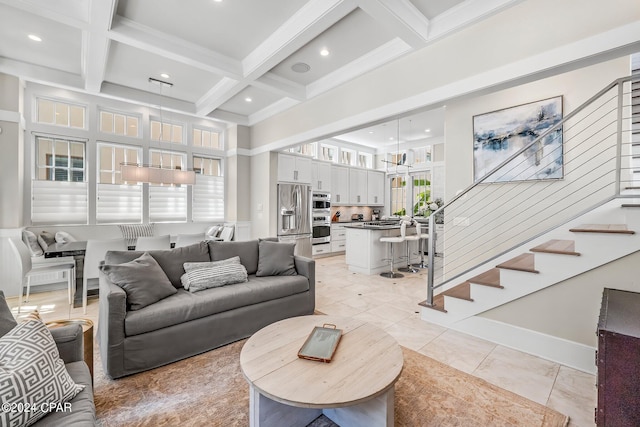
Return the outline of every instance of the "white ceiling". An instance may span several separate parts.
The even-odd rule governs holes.
[[[0,72],[21,77],[27,80],[148,105],[158,94],[157,85],[148,84],[149,77],[173,83],[171,90],[163,92],[165,109],[249,126],[338,86],[345,82],[514,4],[519,0],[224,0],[0,0]],[[310,70],[305,73],[294,72],[291,67],[298,63],[309,64]],[[29,33],[42,37],[41,43],[28,40]],[[330,55],[320,56],[322,48],[328,49]],[[415,120],[416,129],[424,126]]]

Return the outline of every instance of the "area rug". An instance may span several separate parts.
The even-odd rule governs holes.
[[[103,427],[166,426],[249,426],[249,389],[240,369],[239,356],[244,340],[215,350],[149,371],[116,380],[110,380],[104,374],[99,363],[95,363],[94,388],[98,425]],[[408,349],[404,348],[404,369],[396,386],[395,405],[395,425],[404,427],[437,426],[491,427],[508,426],[566,426],[569,418],[553,410]]]

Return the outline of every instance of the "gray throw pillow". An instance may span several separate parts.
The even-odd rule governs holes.
[[[258,268],[255,275],[259,277],[264,276],[293,275],[297,275],[294,260],[294,255],[295,243],[283,242],[275,242],[264,240],[259,241],[259,249]]]
[[[249,275],[250,274],[255,274],[258,267],[258,250],[259,248],[257,240],[251,240],[247,241],[208,241],[210,260],[213,261],[217,261],[227,259],[232,257],[239,256],[242,265],[244,265]]]
[[[22,230],[22,239],[25,243],[31,252],[31,256],[41,256],[44,254],[43,249],[38,242],[37,236],[33,232],[26,230]]]
[[[3,291],[0,290],[0,337],[3,336],[15,327],[17,323],[11,312],[10,308],[6,302],[5,297]]]
[[[38,237],[38,241],[44,250],[46,250],[48,246],[52,245],[56,243],[55,239],[55,235],[53,233],[46,231],[41,231]]]
[[[109,279],[113,283],[119,286],[126,292],[127,298],[127,303],[130,307],[130,310],[138,310],[152,304],[176,293],[177,289],[172,284],[158,263],[149,253],[145,252],[138,258],[126,263],[120,264],[105,264],[101,266],[101,270]]]
[[[210,288],[223,286],[233,284],[247,282],[248,278],[247,270],[240,262],[240,258],[237,256],[225,260],[210,262],[185,263],[184,268],[186,272],[181,279],[184,288],[191,292],[195,292]]]

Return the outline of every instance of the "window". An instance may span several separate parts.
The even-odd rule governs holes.
[[[42,123],[73,128],[85,129],[85,123],[86,107],[42,98],[36,99],[37,109],[37,122]]]
[[[431,200],[431,174],[429,170],[421,173],[411,174],[412,184],[413,215],[424,215],[428,209],[428,205]]]
[[[413,164],[417,164],[415,165],[431,162],[432,150],[432,145],[427,146],[413,149],[409,150],[413,159]]]
[[[356,154],[355,150],[344,149],[340,149],[340,163],[343,164],[353,166],[357,165],[356,164]]]
[[[370,153],[365,153],[359,152],[358,155],[358,162],[357,166],[364,168],[373,168],[373,155]]]
[[[179,144],[183,144],[183,126],[179,124],[174,124],[151,120],[150,129],[151,127],[151,140],[156,141],[169,142]]]
[[[321,144],[321,148],[319,153],[318,154],[318,158],[321,160],[329,161],[333,162],[337,162],[337,147],[329,145],[323,144]]]
[[[158,184],[149,184],[149,222],[185,222],[187,219],[187,190],[186,186],[174,186]],[[176,169],[186,169],[186,154],[167,151],[150,150],[151,164],[158,167]]]
[[[218,132],[194,128],[192,134],[193,145],[197,147],[201,147],[215,149],[222,149],[220,142],[220,136]]]
[[[142,184],[128,185],[122,182],[120,167],[121,163],[140,163],[141,153],[140,148],[115,144],[99,143],[98,150],[96,220],[97,224],[114,223],[140,223],[142,219]]]
[[[193,157],[193,166],[196,173],[196,183],[193,187],[192,200],[192,213],[193,221],[211,221],[222,220],[224,217],[224,178],[222,174],[221,163],[221,159],[208,158],[196,156]]]
[[[110,111],[100,111],[100,131],[104,133],[112,134],[131,137],[139,137],[139,118],[135,116],[131,116],[123,114],[108,112]]]
[[[32,191],[31,216],[32,224],[86,224],[88,212],[87,184],[85,180],[85,142],[37,136],[35,142],[36,150],[35,178],[32,182]]]
[[[391,215],[406,215],[406,182],[403,176],[391,176]]]
[[[305,143],[307,144],[303,144],[284,150],[287,152],[313,157],[316,157],[316,143]]]

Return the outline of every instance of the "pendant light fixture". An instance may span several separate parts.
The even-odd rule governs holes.
[[[183,170],[179,168],[166,168],[159,165],[150,165],[131,163],[122,163],[121,167],[122,181],[129,183],[142,183],[172,185],[176,186],[185,185],[195,185],[195,172],[191,170]],[[159,86],[160,102],[159,111],[160,109],[160,127],[159,144],[161,151],[161,159],[162,157],[162,145],[164,124],[162,117],[162,87],[172,88],[173,84],[150,77],[148,82]]]

